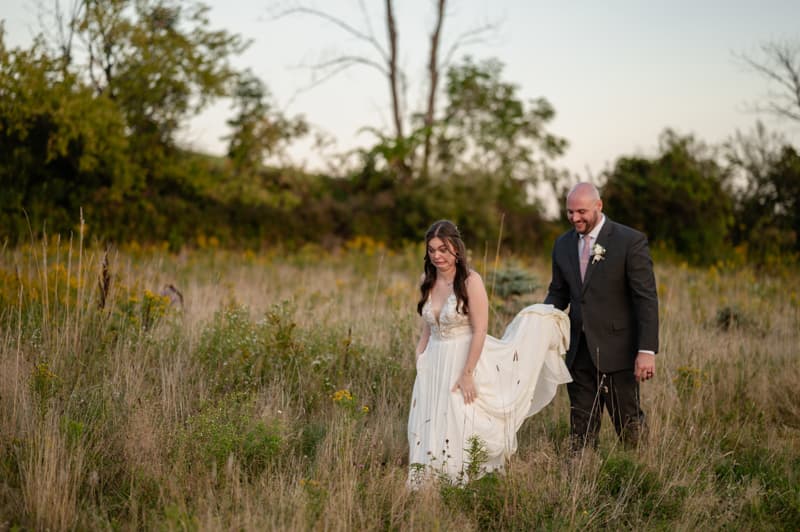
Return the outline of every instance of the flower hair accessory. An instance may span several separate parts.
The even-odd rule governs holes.
[[[604,260],[606,252],[606,248],[597,243],[596,242],[592,249],[592,264],[596,263],[602,260]]]

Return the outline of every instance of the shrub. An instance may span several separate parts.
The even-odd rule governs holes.
[[[719,309],[715,316],[714,322],[716,327],[720,330],[727,331],[744,327],[748,327],[752,325],[752,320],[748,318],[742,310],[734,306],[726,306]]]
[[[663,244],[694,263],[706,264],[712,263],[722,256],[726,244],[725,239],[732,221],[732,201],[723,188],[727,178],[726,171],[717,164],[712,150],[691,136],[682,137],[667,129],[660,138],[660,153],[656,158],[624,157],[619,159],[612,170],[605,173],[606,182],[603,188],[604,209],[611,218],[643,231],[653,243]]]
[[[541,284],[535,275],[531,272],[516,266],[511,266],[498,270],[489,276],[491,280],[491,285],[496,295],[502,298],[508,298],[514,296],[520,296],[529,294],[540,288]]]
[[[233,394],[207,405],[189,419],[178,439],[180,448],[184,451],[188,464],[201,464],[209,468],[221,469],[230,457],[234,457],[248,474],[257,475],[279,458],[286,445],[280,423],[276,421],[267,422],[255,417],[252,399],[242,394]]]

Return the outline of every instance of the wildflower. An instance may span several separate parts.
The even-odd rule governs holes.
[[[347,389],[343,389],[335,392],[332,396],[333,402],[339,403],[347,401],[348,402],[354,400],[352,395]]]

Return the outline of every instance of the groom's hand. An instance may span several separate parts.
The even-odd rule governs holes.
[[[635,360],[635,365],[634,374],[637,381],[642,382],[651,379],[655,373],[655,355],[651,353],[639,351]]]

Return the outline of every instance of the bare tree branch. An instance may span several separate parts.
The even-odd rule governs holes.
[[[391,104],[391,118],[394,128],[393,138],[384,141],[394,144],[388,161],[402,180],[411,177],[411,167],[419,153],[420,143],[424,146],[421,169],[423,174],[427,173],[433,147],[433,126],[436,120],[437,102],[442,71],[449,63],[458,49],[470,44],[480,42],[497,27],[497,23],[487,23],[464,32],[455,41],[442,62],[442,51],[444,47],[443,29],[448,5],[447,0],[432,0],[435,16],[429,35],[430,48],[427,59],[427,80],[425,109],[420,113],[424,127],[422,134],[415,134],[415,138],[405,138],[407,111],[404,98],[407,80],[400,65],[399,37],[394,0],[384,0],[386,40],[376,38],[368,8],[375,5],[365,0],[357,0],[364,21],[358,24],[317,8],[304,6],[285,9],[271,18],[275,20],[292,15],[298,15],[315,17],[328,23],[356,39],[367,43],[378,52],[380,60],[374,60],[365,55],[343,54],[332,59],[324,59],[308,67],[323,75],[295,94],[312,88],[354,65],[363,65],[377,69],[388,81]]]
[[[390,52],[389,59],[389,78],[396,135],[397,139],[404,138],[402,118],[399,99],[397,58],[398,54],[398,37],[393,10],[392,0],[385,0],[386,18]]]
[[[351,67],[357,64],[361,64],[378,69],[383,75],[387,75],[385,67],[377,62],[358,56],[342,56],[331,60],[315,64],[308,67],[316,71],[324,71],[320,78],[315,78],[308,84],[296,90],[288,100],[284,107],[288,108],[298,96],[313,89]]]
[[[79,36],[87,51],[88,57],[87,74],[97,93],[101,94],[112,86],[116,74],[117,58],[116,54],[117,46],[114,35],[115,29],[118,26],[122,11],[122,6],[115,6],[115,9],[103,10],[92,10],[80,23],[86,25],[85,30]],[[87,6],[87,0],[83,0],[85,6]],[[113,98],[114,94],[110,92],[109,96]]]
[[[487,23],[477,27],[466,31],[458,36],[454,42],[448,49],[445,55],[444,60],[440,68],[443,68],[451,62],[453,57],[458,50],[466,46],[483,42],[487,34],[497,30],[498,23]]]
[[[758,62],[748,57],[743,57],[751,68],[765,77],[769,80],[773,81],[787,89],[793,91],[795,87],[792,78],[796,78],[790,58],[786,55],[784,50],[765,45],[763,48],[764,53],[769,55],[776,65],[769,65]],[[780,70],[785,68],[786,72]]]
[[[381,61],[376,61],[364,56],[352,55],[342,55],[333,59],[321,61],[310,67],[313,71],[323,71],[323,78],[313,80],[306,90],[317,85],[350,67],[358,64],[376,68],[389,82],[393,118],[396,139],[403,139],[403,111],[401,102],[402,88],[405,78],[398,65],[399,48],[398,43],[398,35],[392,0],[385,0],[387,39],[387,47],[382,46],[375,36],[370,20],[365,0],[359,0],[359,7],[365,20],[366,30],[359,29],[349,22],[320,9],[303,6],[286,9],[274,16],[274,21],[291,15],[305,15],[318,18],[340,29],[359,40],[367,43],[378,52]]]
[[[366,26],[369,36],[377,42],[377,40],[375,37],[375,33],[372,26],[372,22],[367,8],[364,0],[359,0],[359,7],[363,17],[364,23]]]
[[[82,10],[85,8],[86,0],[73,0],[66,10],[62,5],[62,0],[51,0],[52,8],[48,8],[43,0],[37,0],[38,17],[42,35],[56,47],[62,61],[62,65],[64,69],[68,68],[73,58],[73,43]]]
[[[778,91],[771,91],[768,95],[768,101],[764,104],[756,104],[753,110],[800,122],[800,43],[793,44],[774,42],[768,42],[761,46],[762,59],[755,59],[747,55],[741,56],[747,66],[777,87]]]
[[[354,27],[343,20],[328,13],[317,9],[302,6],[300,7],[292,8],[282,11],[273,18],[276,20],[297,14],[310,15],[324,20],[342,29],[346,32],[355,37],[372,45],[384,60],[388,62],[390,58],[388,53],[379,43],[370,30],[369,34],[363,32]]]
[[[439,46],[441,38],[441,32],[444,20],[446,0],[438,0],[436,21],[430,39],[430,47],[428,67],[429,82],[429,86],[427,106],[424,118],[425,135],[423,157],[422,174],[427,175],[428,171],[431,148],[432,129],[435,113],[436,94],[438,90],[439,73],[438,56]]]
[[[338,68],[338,67],[343,65],[347,67],[359,64],[372,67],[376,69],[381,73],[388,76],[388,71],[384,65],[372,60],[361,56],[343,55],[335,58],[310,65],[310,67],[316,70],[324,70],[334,66]]]
[[[786,105],[781,105],[775,102],[773,102],[766,106],[767,107],[759,108],[765,111],[777,116],[781,116],[796,121],[800,121],[800,112],[796,112],[790,107]]]
[[[85,4],[85,0],[73,0],[72,5],[69,11],[65,16],[61,9],[60,2],[56,0],[56,17],[58,25],[59,37],[59,43],[65,63],[65,66],[71,64],[72,58],[72,45],[77,25],[83,8]]]

